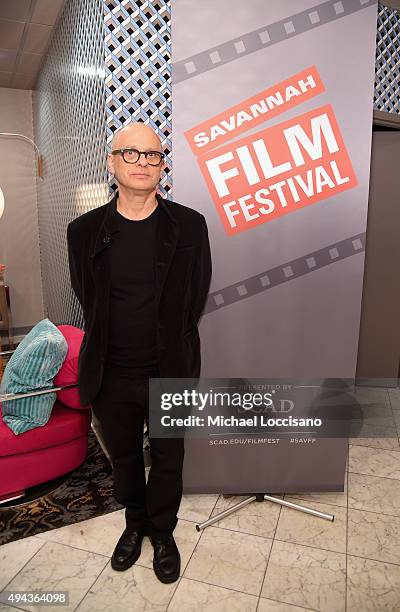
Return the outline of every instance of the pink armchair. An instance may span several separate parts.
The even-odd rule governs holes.
[[[14,434],[4,422],[0,419],[0,503],[23,496],[27,488],[43,483],[63,475],[82,464],[87,455],[88,433],[91,422],[91,406],[80,406],[77,388],[60,391],[49,420],[43,427],[39,427],[18,435]],[[80,346],[83,338],[83,331],[71,326],[58,326],[68,342],[68,353],[63,365],[54,382],[57,387],[77,384],[78,358]],[[0,417],[2,414],[0,401]]]

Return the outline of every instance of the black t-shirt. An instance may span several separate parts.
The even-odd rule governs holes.
[[[108,339],[107,365],[131,370],[133,375],[143,375],[157,369],[157,326],[155,296],[155,254],[156,236],[159,207],[157,206],[150,216],[142,220],[129,220],[117,212],[118,231],[113,237],[113,242],[110,247],[109,260],[111,282],[110,289],[109,332]]]

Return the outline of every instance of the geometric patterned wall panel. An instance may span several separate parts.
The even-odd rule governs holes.
[[[171,197],[172,182],[171,171],[171,33],[170,25],[171,17],[170,2],[163,0],[104,0],[106,84],[107,145],[111,144],[112,136],[116,129],[130,121],[142,121],[150,125],[160,136],[166,157],[166,168],[161,183],[161,192]]]
[[[103,5],[102,0],[67,0],[64,10],[47,54],[35,92],[34,116],[35,136],[44,159],[44,181],[38,180],[38,207],[41,260],[45,311],[47,316],[56,324],[65,323],[80,325],[82,321],[79,305],[70,287],[66,242],[66,229],[70,220],[91,209],[106,202],[108,197],[106,182],[105,113]]]
[[[374,106],[376,110],[384,111],[394,113],[400,113],[400,11],[379,4],[378,11],[377,36],[375,80],[375,85]]]

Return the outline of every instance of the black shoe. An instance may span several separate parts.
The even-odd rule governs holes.
[[[151,537],[151,541],[154,548],[153,568],[156,575],[159,580],[164,583],[170,583],[174,582],[178,579],[180,571],[180,555],[174,539],[172,535],[168,536],[158,537]]]
[[[114,570],[121,571],[125,571],[135,563],[140,556],[143,537],[143,533],[133,530],[129,530],[126,528],[117,543],[111,559],[111,565]]]

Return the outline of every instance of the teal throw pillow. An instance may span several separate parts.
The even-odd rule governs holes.
[[[52,387],[54,378],[60,369],[67,354],[68,346],[64,336],[50,320],[44,319],[34,326],[20,343],[6,366],[0,388],[0,394],[23,393]],[[52,409],[56,399],[56,393],[49,393],[41,395],[2,402],[3,421],[16,435],[46,424],[50,418]]]

